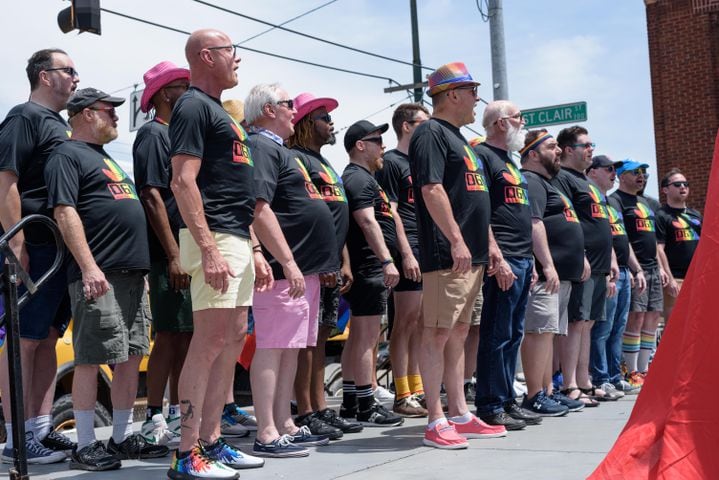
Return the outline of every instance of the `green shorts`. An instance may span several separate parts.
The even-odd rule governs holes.
[[[178,292],[170,288],[168,267],[167,260],[152,261],[150,273],[148,277],[149,285],[150,308],[152,316],[152,325],[155,332],[165,331],[170,332],[193,332],[193,321],[191,297],[189,289],[182,290]]]
[[[145,313],[144,274],[137,270],[106,273],[106,279],[110,285],[109,291],[101,297],[89,301],[85,299],[82,280],[71,282],[69,288],[73,318],[73,345],[76,365],[85,364],[94,365],[123,363],[132,355],[149,355],[149,325]]]

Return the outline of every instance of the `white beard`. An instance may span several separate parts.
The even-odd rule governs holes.
[[[527,130],[518,128],[513,126],[506,132],[506,142],[508,151],[517,151],[521,150],[524,146]]]

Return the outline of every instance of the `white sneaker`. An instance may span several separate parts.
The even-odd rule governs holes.
[[[175,442],[175,436],[169,429],[164,417],[161,413],[153,415],[151,419],[144,422],[141,428],[141,434],[148,443],[155,445],[167,445]]]
[[[379,402],[393,402],[395,399],[395,395],[387,389],[382,386],[378,386],[373,393],[375,399]]]
[[[513,385],[515,393],[519,397],[520,397],[527,394],[528,390],[526,385],[521,383],[516,380],[515,380]]]
[[[619,390],[611,383],[607,382],[602,384],[601,384],[599,388],[609,394],[612,395],[612,394],[619,397],[619,398],[623,398],[625,396],[625,392]]]

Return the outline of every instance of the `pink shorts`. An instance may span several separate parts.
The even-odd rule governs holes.
[[[272,290],[263,292],[255,292],[252,307],[257,348],[261,349],[282,348],[303,348],[316,345],[317,337],[320,284],[318,275],[304,276],[306,287],[305,296],[295,299],[291,299],[288,294],[288,280],[276,280]]]

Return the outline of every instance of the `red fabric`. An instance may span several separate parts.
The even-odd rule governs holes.
[[[242,366],[244,369],[249,371],[256,348],[256,340],[254,334],[247,334],[245,340],[242,351],[239,356],[237,360]]]
[[[705,210],[705,218],[699,244],[667,328],[664,334],[648,375],[629,420],[610,452],[589,478],[594,480],[605,479],[661,479],[702,480],[719,478],[719,377],[717,370],[719,351],[719,318],[715,296],[719,296],[719,201],[719,133],[716,140]]]

